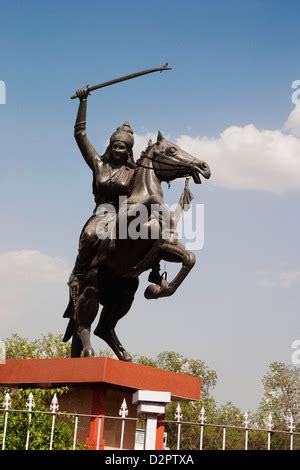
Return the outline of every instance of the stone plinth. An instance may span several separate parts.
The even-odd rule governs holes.
[[[119,410],[124,397],[127,403],[129,412],[128,417],[137,417],[137,405],[132,403],[132,394],[139,390],[170,392],[172,400],[200,400],[200,379],[185,375],[145,366],[123,362],[108,358],[73,358],[71,359],[42,359],[10,360],[0,366],[0,385],[7,385],[25,388],[34,387],[52,387],[69,386],[69,393],[60,399],[60,411],[82,414],[105,415],[99,423],[99,418],[80,418],[78,439],[82,442],[86,442],[90,449],[95,449],[97,440],[99,441],[101,449],[119,448],[121,432],[121,421],[108,418],[108,416],[119,417]],[[136,421],[126,421],[126,426],[123,449],[134,449]],[[162,448],[162,443],[158,442],[156,448]],[[160,428],[160,435],[163,435]]]

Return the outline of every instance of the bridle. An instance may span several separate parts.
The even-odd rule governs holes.
[[[187,172],[185,176],[189,176],[190,175],[190,171],[189,170],[196,160],[194,159],[187,165],[178,165],[174,163],[168,162],[163,162],[163,164],[170,167],[175,167],[173,168],[160,168],[159,171],[176,171],[184,169],[185,170],[186,168]],[[154,168],[150,166],[144,165],[138,160],[136,163],[137,166],[155,171],[155,168]],[[142,160],[142,162],[144,158],[146,158],[150,160],[159,164],[155,156],[153,158],[148,156],[147,154],[143,155]]]

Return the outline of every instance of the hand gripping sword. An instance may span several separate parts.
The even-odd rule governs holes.
[[[162,72],[166,70],[173,70],[169,67],[168,66],[168,62],[161,67],[154,68],[141,71],[124,76],[111,80],[106,82],[91,86],[87,86],[87,89],[89,93],[95,90],[102,88],[121,82],[132,79],[137,77],[155,72]],[[77,98],[77,94],[71,95],[71,99],[73,99]]]

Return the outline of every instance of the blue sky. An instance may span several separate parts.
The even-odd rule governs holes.
[[[67,297],[65,278],[75,259],[80,229],[93,210],[90,173],[75,145],[72,131],[78,104],[68,98],[80,86],[104,81],[139,70],[161,65],[167,60],[173,68],[172,72],[151,75],[96,92],[89,99],[88,126],[90,138],[100,153],[114,128],[125,120],[129,120],[142,143],[147,135],[161,129],[174,140],[200,152],[200,156],[213,167],[212,179],[199,187],[192,187],[196,202],[205,203],[205,247],[197,254],[197,264],[180,291],[172,298],[155,303],[144,301],[141,288],[132,310],[119,326],[120,335],[129,351],[152,356],[164,350],[175,350],[187,356],[202,358],[220,375],[216,395],[220,402],[230,400],[245,408],[255,407],[261,396],[260,381],[270,362],[278,360],[290,363],[292,341],[299,338],[299,222],[300,115],[291,101],[291,82],[299,78],[299,4],[295,1],[202,1],[138,2],[38,2],[0,1],[1,39],[0,80],[4,80],[7,88],[7,105],[0,105],[1,139],[0,205],[3,227],[0,234],[2,294],[2,336],[15,332],[30,338],[49,331],[62,332],[65,326],[61,316]],[[172,203],[178,199],[182,185],[173,185],[166,196]],[[96,348],[104,344],[94,338]]]

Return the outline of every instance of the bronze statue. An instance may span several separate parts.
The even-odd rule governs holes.
[[[98,312],[99,304],[103,306],[98,324],[94,332],[108,344],[120,360],[130,361],[131,357],[122,345],[115,332],[116,323],[130,310],[139,281],[139,274],[151,269],[149,277],[150,284],[145,291],[145,296],[148,300],[172,295],[183,281],[195,263],[195,256],[176,240],[173,214],[164,207],[161,182],[183,177],[192,177],[195,183],[201,183],[200,174],[205,178],[210,178],[210,169],[206,163],[195,158],[185,152],[178,146],[166,140],[159,131],[155,144],[150,141],[138,161],[134,162],[132,150],[134,142],[133,132],[129,123],[125,123],[112,134],[109,144],[103,156],[99,155],[89,141],[86,132],[86,121],[87,99],[90,91],[120,81],[154,71],[168,70],[167,64],[161,68],[148,70],[99,85],[79,89],[74,96],[80,100],[75,127],[75,138],[83,156],[93,173],[93,190],[96,206],[95,211],[83,228],[80,239],[77,259],[69,280],[70,292],[70,301],[64,315],[70,319],[64,338],[66,342],[72,337],[71,357],[80,357],[82,350],[85,357],[95,355],[90,340],[91,326]],[[146,210],[146,217],[142,223],[146,236],[139,238],[119,235],[119,228],[126,221],[125,226],[136,217],[136,208]],[[169,284],[159,271],[160,260],[182,263],[181,270]],[[164,230],[167,221],[168,231]]]

